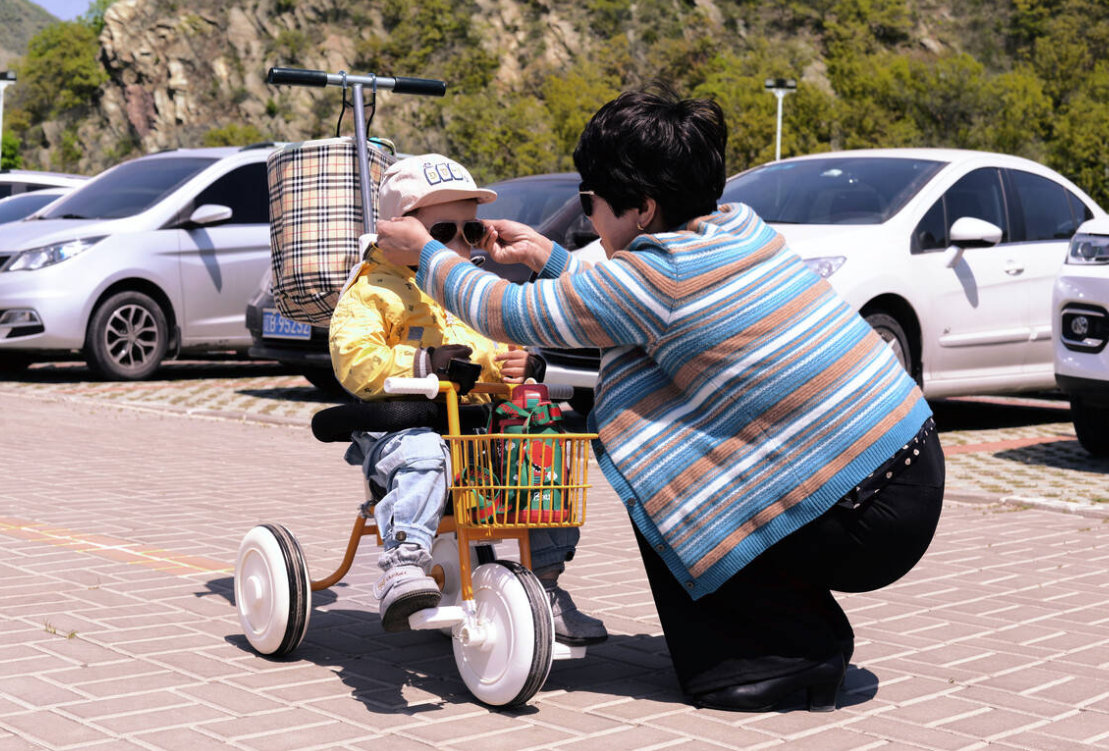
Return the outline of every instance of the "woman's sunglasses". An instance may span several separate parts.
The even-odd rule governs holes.
[[[594,205],[593,200],[596,195],[594,191],[588,190],[579,190],[579,197],[582,209],[586,217],[590,217],[593,213]]]
[[[462,222],[455,222],[443,221],[432,224],[428,231],[432,238],[445,245],[449,244],[457,235],[460,227],[465,242],[472,246],[480,244],[485,232],[485,225],[479,220],[469,220]]]

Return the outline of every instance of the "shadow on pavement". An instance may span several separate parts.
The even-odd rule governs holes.
[[[270,361],[250,361],[228,360],[198,361],[166,361],[147,381],[151,382],[262,377],[283,375],[296,376],[286,366]],[[18,372],[0,372],[0,382],[57,383],[74,383],[101,382],[83,362],[34,363],[29,369]],[[315,390],[307,386],[305,390]]]
[[[304,641],[293,654],[282,658],[256,657],[261,660],[279,663],[309,662],[332,669],[368,711],[379,714],[412,715],[445,710],[450,705],[480,705],[459,676],[450,639],[435,631],[384,633],[377,614],[363,610],[319,610],[335,601],[336,595],[328,590],[313,593],[313,609]],[[603,644],[590,648],[584,659],[555,661],[543,690],[572,693],[586,691],[615,697],[642,698],[679,705],[687,703],[670,669],[658,669],[658,656],[667,654],[664,636],[640,635],[613,635]],[[878,677],[868,670],[850,666],[838,697],[839,708],[858,705],[870,700],[878,691]],[[196,593],[198,597],[216,594],[233,605],[233,578],[227,577],[207,582],[208,591]],[[805,696],[801,691],[777,711],[781,712],[806,711]],[[227,642],[248,653],[255,653],[242,633],[226,636]],[[510,717],[537,713],[537,707],[526,706],[496,710]],[[662,681],[649,680],[665,673]],[[645,658],[637,663],[637,652]]]
[[[1044,404],[1005,403],[1004,398],[995,401],[953,398],[929,400],[929,404],[933,411],[937,427],[941,432],[961,430],[984,430],[1070,421],[1069,403],[1061,400],[1054,403],[1044,400]]]
[[[323,391],[313,386],[295,387],[261,388],[255,389],[236,389],[238,394],[255,398],[299,402],[311,402],[325,404],[339,404],[354,401],[353,397],[339,395]]]
[[[224,577],[204,582],[208,590],[194,593],[195,597],[205,597],[215,595],[221,597],[234,607],[234,577]],[[348,586],[343,582],[339,582],[329,589],[312,593],[312,609],[322,606],[331,604],[337,600],[337,596],[331,589]]]
[[[1034,445],[1000,451],[994,454],[995,457],[1029,465],[1047,466],[1057,468],[1109,475],[1109,459],[1093,457],[1083,449],[1077,440],[1069,440]],[[1109,501],[1109,485],[1105,491],[1105,497]]]

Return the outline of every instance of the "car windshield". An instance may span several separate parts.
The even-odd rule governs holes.
[[[52,202],[58,199],[59,195],[55,193],[48,193],[44,194],[35,192],[36,193],[27,193],[0,200],[0,223],[12,222],[23,218]]]
[[[945,163],[939,161],[907,158],[854,156],[821,158],[771,163],[740,174],[729,180],[719,203],[743,202],[750,206],[764,221],[774,223],[807,224],[881,224],[891,218]]]
[[[209,158],[187,157],[170,157],[153,159],[137,159],[123,164],[86,183],[39,218],[44,219],[112,219],[133,216],[153,206],[186,181],[217,160]]]
[[[534,228],[540,225],[577,194],[579,180],[575,175],[564,178],[536,179],[514,179],[492,184],[487,187],[498,192],[498,199],[493,203],[478,205],[478,219],[509,219],[526,224]]]

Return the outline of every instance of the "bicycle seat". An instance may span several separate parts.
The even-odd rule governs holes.
[[[448,433],[446,404],[440,402],[421,400],[417,401],[360,402],[339,405],[322,410],[314,415],[311,422],[312,432],[316,439],[322,442],[349,442],[353,431],[358,430],[373,432],[393,432],[416,427],[429,427],[440,433]],[[488,424],[489,405],[466,405],[459,407],[460,427],[463,433],[472,433]]]

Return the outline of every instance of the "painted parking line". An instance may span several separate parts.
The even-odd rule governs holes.
[[[140,565],[164,572],[182,575],[201,573],[230,573],[234,568],[226,562],[195,555],[179,554],[159,548],[144,546],[140,543],[94,534],[88,534],[35,521],[8,517],[0,517],[0,535],[23,540],[38,542],[96,556],[114,561]]]
[[[1042,444],[1064,441],[1075,441],[1077,436],[1071,435],[1058,436],[1023,438],[963,445],[943,446],[944,456],[949,456],[966,453],[993,452]]]

